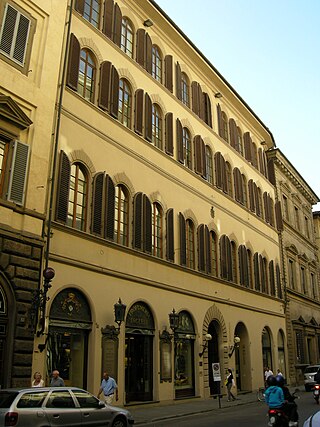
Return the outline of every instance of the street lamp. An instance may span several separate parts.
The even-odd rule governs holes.
[[[120,331],[120,327],[122,322],[123,322],[125,317],[126,305],[122,303],[120,297],[118,302],[114,304],[114,307],[115,323],[119,324],[118,325],[118,331]]]
[[[202,357],[204,353],[208,346],[208,341],[212,340],[212,335],[208,333],[205,336],[205,344],[204,342],[202,350],[199,354],[199,357]]]
[[[169,322],[170,328],[173,332],[174,335],[176,329],[178,328],[179,324],[179,314],[177,313],[176,312],[174,308],[173,309],[171,313],[169,313]]]
[[[240,337],[236,336],[234,336],[234,343],[231,347],[230,345],[230,351],[228,355],[230,359],[233,354],[235,349],[235,348],[239,348],[240,342],[241,341]]]

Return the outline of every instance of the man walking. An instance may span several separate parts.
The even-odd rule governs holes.
[[[109,405],[112,405],[114,399],[114,395],[116,395],[116,401],[118,401],[118,387],[115,380],[112,377],[111,378],[107,372],[103,372],[103,377],[99,391],[97,395],[98,399],[100,395],[103,391],[104,395],[105,403]]]
[[[50,387],[64,387],[65,385],[64,380],[59,376],[59,372],[58,370],[54,370],[52,373],[52,378],[50,383]]]

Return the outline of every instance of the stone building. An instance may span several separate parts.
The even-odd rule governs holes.
[[[222,390],[226,367],[234,368],[238,390],[245,391],[256,389],[263,384],[263,366],[268,365],[289,375],[285,302],[282,286],[278,228],[282,223],[280,204],[268,172],[266,152],[276,147],[270,130],[215,68],[170,19],[152,0],[130,1],[53,0],[48,3],[39,1],[5,0],[0,21],[1,90],[14,101],[30,122],[23,134],[14,136],[30,148],[30,160],[27,165],[26,198],[17,203],[3,194],[1,201],[1,231],[9,229],[20,245],[28,237],[30,263],[19,256],[23,269],[16,268],[16,254],[1,252],[1,290],[5,302],[22,299],[24,319],[30,310],[32,291],[38,286],[43,293],[42,268],[54,268],[55,276],[41,303],[35,337],[26,322],[21,325],[29,351],[22,350],[24,369],[21,381],[33,370],[39,370],[46,378],[52,369],[58,368],[66,383],[97,391],[103,369],[118,380],[121,404],[162,401],[195,396],[206,397]],[[22,39],[30,62],[17,67],[11,57],[16,36],[13,31],[8,52],[2,46],[8,10],[31,23],[28,40]],[[20,321],[13,311],[0,313],[0,324],[10,324],[8,316]],[[13,342],[19,329],[12,327],[9,343]],[[37,273],[29,279],[30,270]]]
[[[278,149],[268,150],[269,166],[269,177],[276,186],[276,198],[281,203],[283,225],[279,234],[282,260],[281,267],[285,293],[284,298],[287,328],[288,362],[290,384],[302,384],[304,368],[309,364],[318,363],[320,355],[320,304],[319,283],[318,250],[313,222],[312,206],[320,201],[317,196],[282,152]]]

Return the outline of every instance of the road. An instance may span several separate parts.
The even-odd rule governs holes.
[[[265,403],[261,402],[256,402],[238,406],[220,409],[216,411],[212,411],[207,413],[170,419],[163,421],[149,423],[143,425],[149,427],[166,427],[170,426],[181,427],[266,427],[268,422],[267,415],[267,407]],[[320,410],[320,406],[316,405],[311,392],[300,392],[299,397],[296,401],[298,405],[298,409],[300,418],[299,427],[303,427],[303,422],[311,415],[319,410]]]

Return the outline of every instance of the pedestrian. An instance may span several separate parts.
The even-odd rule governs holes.
[[[103,372],[103,377],[99,391],[97,395],[98,399],[103,391],[105,403],[109,405],[112,405],[114,399],[114,395],[116,395],[116,401],[118,401],[118,387],[116,382],[113,378],[109,376],[108,372]]]
[[[277,378],[278,376],[281,377],[279,376],[283,377],[283,375],[281,371],[279,370],[281,369],[277,369]]]
[[[44,380],[43,380],[40,372],[35,372],[33,378],[34,378],[31,384],[32,387],[44,387],[45,385]]]
[[[265,384],[266,388],[268,386],[267,381],[267,380],[269,376],[273,376],[273,372],[269,367],[268,365],[265,369],[264,375],[265,379]]]
[[[231,368],[226,371],[228,372],[226,380],[226,384],[227,388],[228,398],[227,400],[229,401],[234,400],[232,401],[236,400],[235,396],[232,394],[231,389],[231,388],[235,386],[235,383]]]
[[[58,370],[54,370],[52,373],[52,378],[50,383],[50,387],[64,387],[65,385],[64,380],[59,376],[59,372]]]

